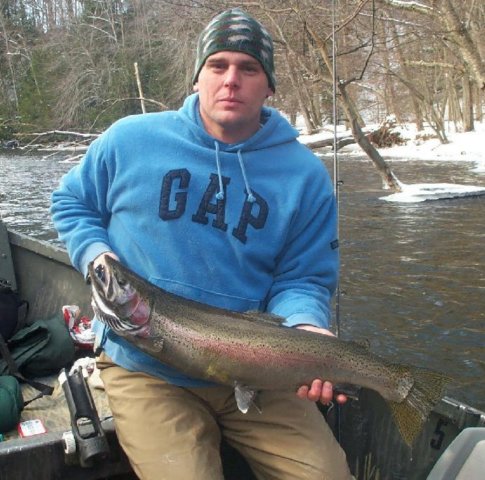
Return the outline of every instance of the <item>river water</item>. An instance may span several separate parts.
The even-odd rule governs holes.
[[[453,378],[448,394],[485,411],[485,197],[406,204],[389,203],[378,199],[385,194],[380,179],[371,163],[363,158],[346,158],[342,155],[340,162],[340,176],[344,183],[340,190],[340,231],[342,262],[339,307],[342,338],[369,341],[372,350],[394,361],[424,366],[445,372]],[[7,226],[40,239],[57,242],[48,211],[50,194],[63,174],[74,165],[62,161],[65,156],[42,157],[0,153],[0,214]],[[452,182],[477,185],[485,185],[485,176],[472,172],[473,165],[465,162],[427,162],[421,160],[391,163],[394,172],[403,183]]]

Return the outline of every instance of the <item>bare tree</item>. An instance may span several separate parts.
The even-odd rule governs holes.
[[[140,91],[147,100],[146,111],[178,107],[186,95],[191,92],[196,38],[201,30],[215,13],[232,6],[241,6],[260,19],[270,29],[274,39],[278,79],[277,93],[269,102],[283,109],[293,120],[299,115],[304,119],[307,132],[313,131],[332,119],[332,91],[335,72],[331,53],[333,28],[335,29],[339,120],[347,123],[368,155],[375,157],[378,168],[381,159],[378,151],[366,145],[362,130],[367,122],[382,122],[390,112],[403,121],[414,120],[419,130],[428,122],[442,141],[446,141],[445,120],[452,120],[466,130],[472,128],[474,120],[482,118],[483,96],[483,67],[485,4],[476,0],[415,0],[347,0],[314,2],[310,0],[154,0],[148,4],[145,0],[98,0],[94,2],[71,0],[3,0],[0,15],[0,83],[4,93],[0,101],[0,112],[18,112],[34,94],[50,116],[49,121],[41,119],[46,128],[101,128],[120,116],[141,112]],[[383,170],[386,185],[398,188],[388,173]],[[136,61],[139,71],[138,80],[132,67]],[[9,19],[17,19],[14,26]]]
[[[10,82],[3,82],[3,87],[5,94],[4,98],[8,99],[10,96],[8,93],[11,88],[13,100],[15,105],[15,111],[17,112],[19,107],[18,100],[17,85],[17,81],[14,69],[12,58],[12,54],[10,46],[10,36],[7,27],[3,12],[0,11],[0,24],[4,47],[3,58],[3,63],[8,66],[8,72],[10,76]]]
[[[432,45],[433,59],[419,64],[414,62],[414,67],[438,70],[444,80],[442,85],[418,97],[418,101],[427,105],[428,116],[433,127],[442,141],[445,137],[439,125],[444,122],[444,114],[440,117],[437,106],[437,97],[453,103],[452,95],[459,91],[463,92],[460,101],[451,106],[452,116],[456,117],[459,110],[463,127],[466,131],[473,129],[473,105],[481,112],[481,103],[473,103],[474,84],[482,92],[485,88],[485,63],[482,55],[483,41],[483,20],[485,7],[482,2],[471,0],[460,1],[448,0],[437,2],[423,2],[396,0],[380,0],[381,4],[390,7],[389,11],[399,16],[402,11],[409,17],[420,23],[425,36],[423,40],[428,48]],[[422,87],[411,79],[408,61],[401,57],[400,66],[402,70],[399,79],[413,92],[423,93]],[[453,92],[452,94],[449,74],[453,71],[462,73],[454,78]],[[422,45],[418,51],[421,55],[427,51]],[[448,60],[444,61],[435,60],[440,56]],[[413,77],[423,78],[423,72]],[[403,72],[405,63],[408,65],[407,72]]]
[[[336,77],[332,58],[329,54],[327,44],[331,39],[331,23],[329,23],[328,10],[320,10],[309,2],[286,2],[280,3],[279,8],[268,6],[268,3],[259,1],[251,4],[259,7],[261,14],[267,17],[275,34],[276,42],[284,48],[287,53],[285,59],[291,53],[298,61],[302,75],[302,82],[309,82],[318,84],[321,90],[329,90],[334,81],[339,91],[339,100],[353,133],[355,140],[375,165],[386,187],[396,191],[401,191],[400,183],[382,157],[363,132],[361,125],[361,118],[349,91],[353,83],[360,81],[363,77],[373,53],[375,31],[372,24],[366,28],[367,35],[361,35],[350,45],[348,55],[352,57],[353,65],[360,65],[360,70],[354,69],[349,78],[344,80]],[[286,23],[281,17],[293,16],[294,20],[291,26],[299,25],[300,30],[304,32],[308,41],[308,47],[312,52],[312,56],[302,54],[295,49],[294,44],[290,40],[292,32],[287,32],[283,27]],[[345,12],[345,16],[339,23],[341,29],[356,20],[367,5],[373,3],[368,0],[363,0]],[[326,22],[322,22],[322,16],[327,14]],[[321,26],[326,23],[327,27],[326,33]],[[317,58],[318,62],[311,62],[311,58]]]

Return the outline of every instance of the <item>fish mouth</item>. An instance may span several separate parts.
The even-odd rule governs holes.
[[[93,263],[89,265],[88,271],[92,286],[92,299],[91,304],[96,317],[119,334],[130,334],[145,337],[150,334],[150,306],[148,301],[140,295],[120,273],[106,262],[98,265],[94,268]],[[108,263],[117,262],[109,258]]]

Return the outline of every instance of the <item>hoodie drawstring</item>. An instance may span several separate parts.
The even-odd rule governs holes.
[[[214,142],[215,146],[215,153],[217,169],[217,172],[219,184],[219,191],[216,195],[216,199],[221,200],[225,199],[224,198],[224,193],[222,177],[220,162],[219,155],[219,145],[217,141]]]
[[[250,188],[248,180],[246,175],[245,168],[242,156],[241,150],[238,150],[237,153],[238,158],[246,189],[247,193],[247,199],[249,203],[254,203],[256,199],[255,198]]]
[[[255,203],[256,199],[252,192],[247,178],[243,159],[241,150],[239,149],[237,152],[238,159],[246,190],[247,194],[247,201],[250,203]],[[220,200],[224,200],[224,193],[222,175],[219,154],[219,144],[216,140],[214,143],[215,147],[215,155],[216,159],[217,171],[219,186],[219,190],[216,195],[216,199]]]

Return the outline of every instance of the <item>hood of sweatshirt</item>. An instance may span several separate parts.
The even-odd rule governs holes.
[[[298,137],[299,133],[276,109],[264,106],[262,110],[261,119],[261,128],[253,135],[247,139],[241,142],[233,144],[228,144],[215,140],[212,136],[207,133],[202,122],[199,109],[199,94],[195,93],[187,97],[179,113],[192,133],[202,144],[206,145],[210,148],[214,148],[214,142],[217,141],[221,151],[232,152],[242,151],[241,152],[258,150],[271,147],[293,141]]]

